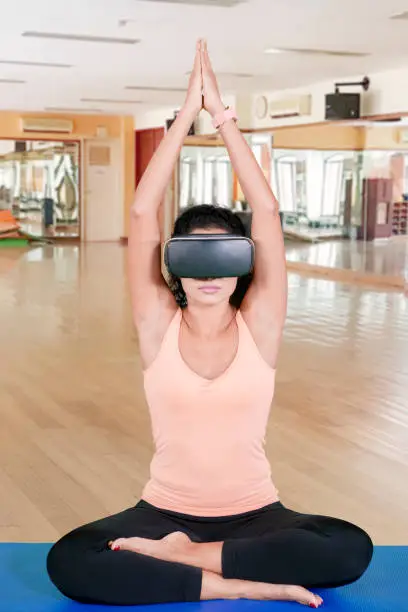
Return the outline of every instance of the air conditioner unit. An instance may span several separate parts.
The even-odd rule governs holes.
[[[23,132],[60,133],[64,133],[68,134],[73,132],[73,122],[69,120],[45,118],[21,118],[21,128]]]
[[[269,104],[269,117],[273,119],[285,118],[311,115],[312,103],[312,99],[311,95],[304,95],[302,96],[296,96],[283,99],[272,100]]]

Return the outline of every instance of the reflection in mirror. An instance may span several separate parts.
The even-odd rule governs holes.
[[[277,197],[280,204],[281,211],[287,213],[297,213],[299,204],[300,204],[297,200],[297,163],[295,157],[287,156],[283,156],[276,161],[277,184]]]
[[[324,160],[324,168],[323,191],[322,196],[321,217],[332,218],[337,221],[339,227],[342,223],[341,212],[341,203],[344,179],[343,173],[344,169],[344,156],[340,154],[336,154]]]
[[[59,237],[79,237],[79,144],[74,142],[70,143],[45,141],[22,141],[0,140],[0,210],[8,211],[20,225],[22,231],[32,236]]]
[[[279,201],[285,230],[290,234],[303,238],[339,237],[346,235],[349,231],[354,186],[356,182],[356,152],[350,151],[286,150],[273,150],[273,176],[272,183]]]
[[[236,212],[243,213],[250,213],[249,207],[230,162],[226,147],[222,143],[198,146],[188,145],[184,146],[180,154],[179,173],[179,183],[178,206],[179,210],[191,206],[199,204],[214,204],[230,208]],[[245,134],[246,139],[253,152],[269,183],[272,179],[271,134]]]
[[[347,142],[347,150],[328,148],[326,141],[323,148],[304,149],[289,147],[273,148],[273,139],[278,142],[278,134],[246,132],[245,137],[277,198],[289,257],[314,264],[380,273],[386,269],[395,276],[408,275],[408,242],[390,240],[386,248],[376,248],[376,239],[384,239],[408,235],[408,147],[397,151],[393,148],[376,149],[373,134],[370,141],[370,149],[353,148]],[[251,211],[228,159],[227,151],[222,144],[206,146],[184,146],[180,161],[179,209],[202,203],[213,203],[229,207],[239,214],[246,226],[250,227]],[[296,145],[293,133],[289,140]]]
[[[179,210],[199,204],[212,204],[232,208],[233,204],[233,184],[231,164],[225,147],[219,146],[184,146],[180,155],[179,178],[180,185],[179,196]]]

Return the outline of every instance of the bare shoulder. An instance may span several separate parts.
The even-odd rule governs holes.
[[[159,352],[165,335],[177,311],[178,307],[173,295],[167,288],[161,291],[159,287],[157,298],[152,301],[152,307],[146,311],[143,317],[134,320],[139,342],[139,347],[143,370],[146,369],[152,364]]]
[[[272,308],[268,309],[266,304],[259,303],[255,300],[253,301],[244,301],[240,310],[242,316],[262,357],[270,367],[276,368],[281,341],[283,330],[283,326],[277,322]]]

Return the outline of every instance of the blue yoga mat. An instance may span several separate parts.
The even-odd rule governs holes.
[[[225,612],[284,612],[285,610],[306,609],[298,604],[279,602],[260,602],[244,601],[210,602],[153,606],[126,607],[86,605],[73,602],[63,597],[50,582],[45,571],[45,560],[50,544],[0,544],[0,612],[122,612],[126,611],[151,612]],[[324,605],[321,610],[340,612],[408,612],[408,547],[376,547],[372,563],[369,569],[360,581],[352,585],[338,589],[318,591],[324,599]]]

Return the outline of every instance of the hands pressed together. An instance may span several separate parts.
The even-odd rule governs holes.
[[[223,112],[225,108],[222,102],[215,74],[212,67],[207,48],[206,40],[198,40],[197,45],[195,59],[193,69],[190,77],[185,106],[197,114],[204,108],[213,118],[218,113]]]

